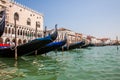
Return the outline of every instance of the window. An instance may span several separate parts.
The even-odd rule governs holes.
[[[31,25],[31,19],[29,17],[27,20],[27,25]]]
[[[9,28],[8,30],[8,34],[10,34],[11,33],[11,29]]]
[[[18,22],[19,20],[19,15],[16,11],[16,13],[14,13],[14,20],[15,18]]]
[[[36,23],[36,27],[40,28],[40,22],[38,20]]]
[[[2,18],[4,11],[0,11],[0,18]]]
[[[9,7],[12,7],[12,5],[9,5]]]
[[[5,27],[5,33],[7,33],[7,27]]]
[[[12,34],[16,33],[15,32],[13,28],[12,29]]]
[[[19,10],[22,11],[22,9]]]
[[[20,30],[18,28],[17,34],[19,35]]]
[[[2,4],[5,4],[6,3],[5,0],[1,0]]]
[[[22,35],[22,30],[20,30],[20,35]]]

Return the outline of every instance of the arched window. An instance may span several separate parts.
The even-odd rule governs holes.
[[[20,35],[22,35],[22,30],[20,30]]]
[[[12,33],[11,32],[11,28],[8,29],[8,34]]]
[[[15,32],[13,28],[12,29],[12,34],[16,33]]]
[[[29,17],[27,20],[27,25],[31,25],[31,19]]]
[[[25,31],[25,35],[27,36],[27,31]]]
[[[8,39],[7,37],[5,40],[5,43],[9,43],[10,41],[9,37]]]
[[[36,23],[36,27],[39,28],[40,28],[40,22],[38,20]]]
[[[18,28],[17,34],[19,35],[20,31]]]
[[[19,15],[16,11],[14,14],[14,19],[17,19],[15,20],[19,21]]]
[[[29,31],[27,31],[27,36],[29,36]]]
[[[21,45],[22,44],[22,40],[20,38],[18,41],[18,45]]]
[[[23,40],[23,43],[26,43],[26,40]]]
[[[23,31],[23,37],[25,35],[25,31]]]
[[[7,27],[5,27],[5,32],[7,35]]]
[[[0,43],[3,43],[3,38],[0,38]]]
[[[33,38],[34,34],[34,33],[32,32],[31,34]]]

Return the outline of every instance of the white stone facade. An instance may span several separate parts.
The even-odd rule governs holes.
[[[28,41],[33,39],[37,37],[42,37],[43,31],[44,18],[43,14],[37,12],[33,10],[28,8],[29,7],[25,7],[25,6],[11,0],[0,0],[0,10],[6,10],[6,22],[5,31],[3,35],[0,39],[0,43],[14,42],[15,38],[14,40],[15,36],[15,26],[14,17],[17,13],[17,17],[18,17],[16,21],[17,33],[17,44],[22,44],[28,42]]]
[[[56,40],[59,41],[64,39],[65,34],[66,34],[68,42],[69,43],[73,43],[77,42],[82,41],[82,34],[78,33],[75,32],[68,29],[63,28],[59,28],[58,31],[58,36]]]

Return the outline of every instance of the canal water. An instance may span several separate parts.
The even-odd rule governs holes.
[[[46,55],[38,56],[23,56],[18,59],[18,61],[13,60],[15,59],[8,58],[4,58],[0,57],[0,80],[120,80],[120,45],[118,51],[116,46],[104,46],[102,47],[92,47],[84,49],[77,49],[69,51],[54,53],[56,52],[51,52]]]

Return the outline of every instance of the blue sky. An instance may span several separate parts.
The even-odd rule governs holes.
[[[117,35],[120,39],[120,0],[14,0],[16,1],[31,8],[33,8],[32,9],[44,14],[44,26],[46,26],[50,29],[54,28],[54,25],[57,24],[58,24],[58,27],[63,27],[79,33],[81,33],[94,36],[97,37],[106,37],[114,39],[115,39]]]

